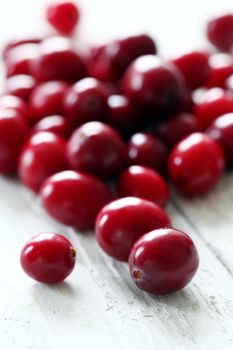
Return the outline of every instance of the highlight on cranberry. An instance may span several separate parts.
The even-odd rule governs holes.
[[[205,35],[210,45],[201,48],[195,47],[167,58],[161,56],[154,37],[145,32],[129,34],[90,46],[77,37],[77,30],[83,26],[80,21],[82,10],[73,0],[51,0],[44,10],[44,17],[50,26],[49,34],[34,36],[13,38],[4,46],[2,54],[5,78],[0,99],[0,174],[6,176],[18,176],[24,186],[39,196],[45,212],[55,220],[78,231],[94,230],[99,247],[111,258],[129,263],[131,275],[136,285],[143,290],[155,294],[171,293],[183,288],[192,280],[198,268],[199,259],[195,244],[187,234],[173,228],[171,219],[163,208],[168,205],[172,188],[181,195],[191,198],[211,191],[220,180],[226,166],[233,168],[233,13],[226,13],[212,19],[205,24]],[[21,265],[29,276],[41,282],[52,283],[63,281],[71,272],[75,263],[75,251],[71,243],[63,236],[48,232],[32,238],[24,247],[21,254]]]

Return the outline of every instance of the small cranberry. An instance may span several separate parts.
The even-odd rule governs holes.
[[[162,207],[166,206],[170,195],[168,186],[163,178],[157,172],[152,169],[146,167],[140,166],[131,166],[123,172],[118,181],[117,186],[117,191],[120,197],[137,197],[149,200]]]
[[[12,95],[2,95],[4,96],[0,96],[0,109],[13,109],[20,113],[25,119],[28,119],[28,107],[26,103],[20,98]]]
[[[39,81],[59,80],[73,83],[84,77],[86,74],[86,68],[82,59],[79,55],[75,50],[72,43],[69,39],[62,37],[54,37],[43,40],[39,46],[39,55],[38,59],[33,62],[32,68],[35,78]]]
[[[16,110],[12,109],[0,109],[0,174],[10,174],[15,172],[17,168],[18,157],[22,147],[28,135],[29,131],[24,119],[20,113]]]
[[[50,132],[39,132],[32,136],[25,145],[22,151],[19,161],[19,169],[18,169],[20,178],[24,185],[31,189],[33,192],[38,192],[43,182],[50,176],[58,172],[69,168],[66,157],[65,148],[65,141],[58,136]]]
[[[210,72],[210,68],[208,60],[208,56],[206,53],[197,51],[193,51],[191,52],[190,52],[180,56],[173,60],[173,63],[180,69],[183,74],[188,88],[193,90],[205,84],[208,79]]]
[[[233,15],[231,14],[228,14],[214,18],[210,21],[209,22],[207,26],[207,35],[210,42],[217,48],[221,51],[230,51],[233,45]]]
[[[68,239],[62,235],[48,232],[49,233],[42,233],[35,236],[25,244],[21,252],[20,259],[22,268],[27,275],[36,281],[49,284],[62,282],[65,278],[69,276],[75,266],[76,258],[76,251]]]
[[[185,287],[192,279],[197,271],[199,264],[199,258],[197,250],[193,241],[188,235],[181,231],[170,228],[158,229],[147,233],[137,240],[130,253],[129,260],[129,269],[132,277],[136,285],[141,289],[147,292],[159,295],[171,293],[175,292]]]
[[[216,87],[225,88],[225,84],[228,77],[233,74],[233,59],[230,55],[222,53],[218,53],[211,56],[210,55],[209,61],[211,70],[210,73],[209,78],[206,84],[204,85],[210,88]]]
[[[59,136],[66,138],[70,135],[71,130],[70,126],[65,118],[59,115],[52,115],[42,119],[36,124],[34,125],[33,129],[33,133],[35,133],[43,131],[51,132]]]
[[[96,220],[95,230],[98,243],[105,252],[112,257],[118,260],[127,261],[131,249],[136,240],[145,233],[158,228],[170,227],[171,223],[169,217],[163,210],[163,209],[151,202],[146,200],[133,197],[126,197],[112,202],[104,207],[99,214]]]
[[[175,146],[170,155],[168,166],[171,179],[180,192],[187,196],[195,196],[207,192],[219,181],[224,169],[224,158],[223,153],[219,145],[208,136],[201,133],[194,133],[184,139]]]
[[[75,28],[79,20],[80,14],[79,10],[77,6],[73,1],[67,0],[52,0],[54,1],[50,3],[46,9],[46,17],[49,23],[59,32],[66,35],[67,34],[71,34]]]
[[[106,119],[107,109],[107,101],[109,94],[109,90],[104,84],[97,80],[93,78],[84,78],[71,87],[66,94],[64,98],[64,106],[65,114],[70,123],[74,128],[90,121],[102,121]]]
[[[127,145],[127,151],[128,161],[129,165],[143,165],[154,169],[161,172],[165,169],[166,164],[168,155],[168,151],[167,147],[161,139],[145,133],[137,133],[132,136]]]
[[[108,187],[97,178],[91,175],[79,172],[71,171],[65,171],[56,174],[46,180],[41,189],[41,196],[43,205],[47,212],[55,219],[64,224],[75,227],[79,230],[86,230],[93,229],[96,217],[98,213],[102,208],[106,204],[113,200],[113,196]]]
[[[204,130],[218,117],[224,114],[233,112],[233,96],[229,93],[219,88],[212,88],[214,89],[207,90],[201,97],[198,103],[197,102],[194,111],[197,118],[201,126]]]
[[[123,169],[126,159],[125,146],[118,133],[112,128],[100,122],[90,122],[83,125],[79,128],[75,130],[67,144],[67,153],[70,164],[73,169],[89,172],[102,177],[111,177],[118,174]]]
[[[36,81],[35,80],[32,76],[28,75],[14,75],[16,76],[9,77],[6,81],[4,87],[4,94],[9,95],[15,96],[20,98],[26,102],[28,102],[32,92],[34,89],[36,85]]]

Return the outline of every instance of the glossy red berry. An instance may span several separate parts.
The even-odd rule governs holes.
[[[69,168],[67,161],[65,149],[65,141],[58,136],[50,132],[39,132],[32,136],[25,145],[21,154],[19,162],[19,169],[18,169],[20,178],[24,185],[31,189],[33,192],[38,192],[43,182],[50,176],[58,172]]]
[[[129,165],[143,165],[154,169],[158,171],[164,171],[167,160],[168,155],[168,151],[167,147],[161,139],[145,133],[137,133],[132,136],[127,145],[127,151],[128,161]]]
[[[89,172],[102,177],[110,177],[118,174],[122,169],[125,163],[126,158],[125,155],[125,146],[118,133],[112,128],[100,122],[90,122],[83,125],[79,128],[75,130],[67,144],[67,153],[70,164],[73,169]]]
[[[36,81],[35,80],[32,76],[28,75],[16,75],[7,79],[4,86],[4,94],[9,95],[15,96],[20,98],[26,102],[28,102],[32,92],[34,89],[36,85]]]
[[[75,265],[76,259],[76,251],[68,239],[59,234],[49,232],[38,234],[26,243],[21,252],[20,259],[22,268],[27,275],[36,281],[49,284],[61,282],[70,275]]]
[[[198,103],[197,102],[194,111],[197,118],[203,130],[204,130],[218,117],[224,114],[233,112],[233,96],[226,91],[219,88],[215,88],[208,90],[204,93],[203,93]]]
[[[64,108],[66,117],[71,125],[75,127],[79,126],[87,122],[92,121],[103,121],[106,119],[107,111],[107,101],[109,94],[109,90],[104,84],[97,80],[93,78],[84,78],[71,87],[66,94],[64,98]]]
[[[40,43],[42,39],[39,37],[21,37],[12,39],[6,43],[3,49],[3,53],[2,53],[4,61],[5,60],[6,60],[8,53],[10,50],[16,47],[21,46],[25,44],[38,44]]]
[[[126,69],[132,61],[139,57],[143,55],[151,55],[156,54],[156,47],[153,39],[149,35],[142,34],[123,38],[118,40],[115,40],[92,51],[92,58],[91,63],[89,71],[90,75],[95,77],[103,81],[118,82],[122,77]]]
[[[206,131],[207,134],[221,146],[224,152],[226,161],[229,166],[233,166],[233,113],[229,113],[219,117],[212,123]]]
[[[107,205],[102,209],[97,218],[95,227],[96,237],[99,244],[105,253],[118,260],[127,261],[131,249],[136,240],[145,233],[158,228],[170,227],[171,224],[168,215],[160,207],[149,201],[133,197],[127,197],[125,198],[119,199]]]
[[[22,147],[28,135],[29,131],[24,119],[21,114],[17,111],[13,109],[0,109],[0,174],[10,174],[15,172],[17,168],[18,157]]]
[[[210,72],[210,68],[208,59],[208,55],[206,53],[198,51],[193,51],[191,52],[190,52],[180,56],[173,60],[173,62],[180,70],[183,74],[188,88],[193,90],[205,84],[208,79]]]
[[[171,179],[174,184],[180,192],[187,196],[199,195],[208,191],[219,181],[224,169],[224,156],[220,146],[207,135],[200,133],[194,133],[184,139],[175,146],[170,155],[168,166]]]
[[[43,118],[50,115],[59,114],[63,114],[63,98],[69,87],[67,83],[60,81],[48,81],[50,82],[45,82],[38,85],[34,90],[30,98],[29,104],[30,112],[29,120],[31,124],[33,124]]]
[[[32,128],[33,133],[44,131],[51,132],[59,136],[66,138],[70,135],[71,130],[70,126],[65,118],[59,115],[52,115],[42,119],[37,123],[34,125],[33,130]]]
[[[120,197],[137,197],[149,200],[153,202],[163,208],[167,203],[169,198],[169,190],[168,186],[163,178],[157,172],[152,169],[146,167],[140,166],[134,166],[130,167],[123,172],[119,178],[117,185],[117,191]]]
[[[207,35],[210,42],[217,48],[221,51],[230,51],[233,45],[233,15],[231,14],[228,14],[214,18],[210,21],[209,22],[207,26]]]
[[[147,233],[137,240],[130,253],[129,260],[129,267],[131,275],[136,285],[141,289],[147,292],[155,294],[166,294],[178,291],[186,286],[193,278],[198,268],[199,262],[199,258],[197,250],[193,241],[188,235],[181,231],[170,228],[165,229],[158,229]]]
[[[233,59],[231,55],[222,53],[218,53],[211,55],[209,59],[210,69],[211,67],[209,78],[206,84],[204,85],[210,88],[216,87],[225,88],[227,78],[231,75],[233,74]]]
[[[122,92],[129,98],[131,102],[137,106],[145,108],[150,108],[157,111],[167,112],[179,107],[182,99],[185,88],[184,83],[184,79],[181,72],[171,63],[166,63],[156,56],[150,55],[146,55],[137,59],[130,65],[125,74],[122,83]]]
[[[180,113],[165,121],[161,123],[157,126],[155,130],[155,134],[159,136],[167,145],[172,146],[174,145],[184,137],[193,133],[201,131],[200,130],[200,126],[199,122],[195,116],[189,113]]]
[[[59,32],[63,34],[71,34],[75,28],[78,22],[80,15],[79,10],[77,6],[73,1],[65,0],[53,0],[48,6],[46,10],[46,17],[49,23]]]
[[[46,210],[53,218],[66,225],[73,226],[80,230],[86,230],[93,229],[96,217],[98,213],[102,208],[106,204],[113,200],[112,194],[106,185],[97,178],[91,175],[79,172],[71,171],[64,171],[53,176],[46,180],[41,189],[41,196],[43,205]]]
[[[79,54],[75,51],[73,43],[69,39],[62,37],[54,37],[43,40],[39,46],[39,55],[38,59],[33,62],[32,68],[35,78],[39,81],[59,80],[73,83],[84,77],[86,74],[86,69],[84,63]]]
[[[25,119],[25,120],[28,119],[28,107],[26,103],[20,98],[12,95],[2,95],[4,96],[0,96],[0,109],[11,109],[15,110],[22,115]]]

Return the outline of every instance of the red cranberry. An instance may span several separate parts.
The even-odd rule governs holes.
[[[151,202],[146,200],[133,197],[128,197],[119,199],[107,205],[102,209],[97,218],[95,227],[96,237],[99,244],[105,253],[118,260],[127,261],[131,249],[136,240],[145,233],[154,229],[166,227],[170,227],[171,223],[169,217],[163,210],[163,209]]]
[[[123,38],[119,40],[115,40],[106,45],[96,48],[94,52],[92,51],[93,60],[92,60],[90,68],[90,75],[91,75],[103,81],[117,82],[121,79],[126,69],[133,60],[143,55],[156,54],[156,47],[154,42],[152,38],[147,35],[143,34]]]
[[[57,0],[49,4],[46,10],[46,17],[49,23],[59,32],[63,34],[71,34],[73,31],[78,22],[80,16],[79,9],[78,9],[76,4],[72,1],[66,0]]]
[[[5,60],[9,51],[14,48],[25,44],[38,44],[41,42],[41,38],[37,37],[30,37],[28,38],[17,38],[13,39],[6,43],[6,44],[3,49],[3,59]]]
[[[47,232],[49,233],[43,233],[36,236],[29,240],[23,248],[20,255],[21,265],[25,273],[33,279],[39,282],[51,284],[60,282],[70,275],[75,265],[76,257],[76,252],[74,248],[67,238],[59,234]]]
[[[71,171],[64,171],[53,176],[46,180],[41,189],[41,194],[43,205],[47,212],[55,219],[64,224],[75,227],[80,230],[86,230],[93,229],[96,217],[98,213],[102,208],[102,207],[114,199],[108,187],[97,178],[91,175],[79,172]]]
[[[217,118],[209,127],[206,132],[207,134],[221,146],[224,152],[226,160],[228,165],[233,165],[233,113],[229,113],[229,114],[224,115]]]
[[[137,133],[132,136],[128,143],[127,147],[128,163],[131,165],[143,165],[154,169],[158,171],[163,171],[167,162],[168,150],[166,146],[160,138],[144,133]]]
[[[226,81],[229,76],[233,74],[233,59],[230,55],[221,53],[216,53],[218,54],[211,55],[209,60],[210,66],[211,69],[209,78],[206,84],[205,85],[210,88],[215,87],[219,87],[224,88],[225,86]]]
[[[162,207],[163,207],[167,204],[169,197],[169,189],[166,183],[162,177],[155,171],[149,168],[140,166],[131,166],[123,172],[118,181],[117,186],[118,193],[120,197],[137,197],[149,200]]]
[[[173,60],[173,63],[180,69],[183,74],[185,78],[186,83],[188,87],[189,88],[193,90],[203,85],[207,80],[209,76],[210,70],[210,68],[208,60],[208,56],[206,53],[197,51],[193,51],[185,54]]]
[[[155,294],[165,294],[175,292],[185,287],[193,278],[198,268],[199,262],[199,258],[197,250],[193,241],[188,235],[181,231],[170,228],[165,229],[158,229],[147,233],[137,240],[130,253],[129,260],[129,267],[131,275],[136,285],[141,289],[147,292]]]
[[[90,122],[85,124],[76,130],[75,130],[67,144],[67,150],[68,158],[73,169],[78,170],[86,171],[102,177],[110,177],[119,173],[122,169],[125,163],[125,147],[118,133],[112,128],[100,122]]]
[[[26,120],[28,117],[28,108],[26,104],[21,98],[11,95],[2,95],[4,96],[0,96],[0,109],[13,109],[20,113]]]
[[[13,109],[0,109],[0,174],[6,174],[15,173],[17,166],[18,156],[25,141],[28,135],[28,129],[24,119],[21,114],[17,111]]]
[[[83,124],[90,121],[102,121],[106,118],[107,110],[107,100],[109,93],[108,89],[104,84],[93,78],[84,78],[71,87],[68,91],[64,98],[64,108],[66,116],[71,124],[75,127]]]
[[[214,88],[206,91],[202,96],[202,97],[195,107],[195,114],[201,126],[204,130],[218,117],[224,114],[233,112],[233,97],[227,92],[219,88]]]
[[[68,169],[68,166],[65,151],[65,141],[61,138],[53,133],[47,132],[41,132],[32,136],[26,144],[21,154],[19,162],[19,174],[21,179],[25,186],[26,186],[35,192],[38,192],[42,184],[47,178],[53,174],[62,170]]]
[[[45,40],[39,45],[40,53],[39,57],[34,63],[32,68],[35,76],[37,80],[41,81],[58,80],[70,82],[75,82],[80,79],[86,75],[86,69],[84,63],[79,55],[75,50],[72,43],[69,39],[61,37],[54,37]]]
[[[65,94],[69,87],[68,84],[61,81],[48,81],[50,82],[45,82],[38,85],[34,90],[32,94],[29,102],[30,112],[30,123],[33,124],[44,117],[55,114],[63,114],[63,105],[62,101]]]
[[[122,89],[125,95],[129,98],[131,102],[140,107],[151,108],[156,111],[168,111],[173,110],[180,105],[184,89],[184,81],[181,72],[171,63],[164,63],[161,59],[156,56],[150,55],[146,55],[135,60],[128,68],[124,76],[122,84]]]
[[[44,131],[51,132],[59,136],[66,138],[69,136],[70,132],[70,127],[66,119],[63,117],[59,115],[51,115],[53,116],[49,116],[42,119],[36,124],[35,125],[33,129],[33,133]]]
[[[207,30],[207,35],[210,42],[217,48],[221,51],[230,51],[233,45],[233,15],[231,14],[228,14],[214,18],[208,23]]]
[[[168,165],[170,176],[174,184],[184,195],[189,196],[199,195],[208,191],[216,184],[223,172],[224,168],[224,158],[223,153],[219,145],[208,136],[201,133],[195,133],[184,139],[174,147],[170,156]]]
[[[121,95],[111,95],[108,99],[108,123],[124,134],[128,134],[136,130],[139,125],[140,125],[143,118],[134,106],[130,103],[129,99]]]
[[[6,75],[9,77],[15,75],[23,74],[27,75],[31,75],[32,73],[31,65],[38,57],[39,53],[38,44],[26,44],[15,47],[10,50],[9,50],[6,56],[5,62],[6,66]]]
[[[176,115],[172,118],[163,122],[157,126],[156,130],[156,134],[162,138],[169,146],[172,146],[182,139],[184,137],[193,133],[200,131],[200,127],[199,123],[197,119],[194,115],[187,113],[181,113]]]
[[[29,99],[31,94],[34,89],[36,84],[35,80],[32,76],[28,75],[16,75],[7,79],[4,86],[4,93],[7,94],[15,96],[20,98],[26,102],[28,102]]]

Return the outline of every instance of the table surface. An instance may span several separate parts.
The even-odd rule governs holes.
[[[173,194],[171,203],[167,209],[172,219],[174,226],[189,233],[197,245],[200,255],[200,267],[198,273],[191,284],[183,290],[170,296],[154,297],[137,289],[131,281],[126,265],[112,260],[104,255],[98,247],[92,234],[81,234],[56,223],[43,212],[39,200],[14,180],[0,178],[0,267],[0,348],[5,350],[50,349],[63,350],[66,346],[83,350],[96,349],[172,350],[191,349],[233,349],[233,258],[233,218],[232,214],[233,196],[233,174],[226,174],[217,187],[208,195],[191,201],[183,199]],[[212,0],[192,1],[182,0],[157,2],[153,0],[97,0],[79,0],[83,7],[83,18],[77,41],[80,46],[85,42],[94,42],[104,40],[119,35],[140,31],[149,32],[158,39],[161,53],[166,57],[186,50],[206,46],[202,28],[207,18],[224,10],[233,10],[232,0]],[[75,271],[64,283],[52,287],[36,283],[25,276],[19,264],[19,254],[23,244],[34,234],[45,231],[55,231],[66,235],[77,247],[78,261]],[[48,30],[43,23],[42,15],[43,1],[37,0],[7,0],[0,9],[1,44],[9,37],[24,33],[29,34]]]

